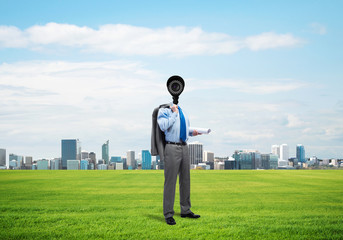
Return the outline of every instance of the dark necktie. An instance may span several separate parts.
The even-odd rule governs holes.
[[[185,142],[187,138],[186,133],[186,124],[184,116],[182,111],[180,107],[178,107],[179,111],[180,119],[180,139],[184,142]]]

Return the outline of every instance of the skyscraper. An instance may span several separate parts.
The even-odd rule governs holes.
[[[288,165],[289,153],[289,149],[287,144],[282,144],[280,147],[280,156],[279,163],[279,167],[284,167]]]
[[[299,162],[305,163],[306,162],[305,155],[305,150],[303,145],[302,144],[298,144],[296,147],[296,158],[297,158]]]
[[[96,163],[96,154],[93,152],[91,152],[89,153],[90,163],[93,163],[95,167]]]
[[[279,156],[277,157],[280,158],[280,146],[278,145],[272,145],[272,150],[271,148],[272,152],[271,150],[272,154]]]
[[[191,165],[197,165],[199,163],[203,162],[203,147],[202,143],[198,142],[193,142],[188,144],[189,148],[189,152],[190,160]]]
[[[0,166],[6,166],[6,149],[0,149]]]
[[[135,166],[135,152],[130,150],[127,153],[127,165],[128,169],[133,169]]]
[[[280,159],[286,161],[288,161],[289,155],[289,149],[287,144],[282,144],[280,147]]]
[[[149,151],[150,150],[142,150],[142,169],[145,170],[151,170],[151,162],[152,160],[151,155]]]
[[[105,162],[105,164],[109,164],[109,140],[107,140],[102,146],[102,158]]]
[[[28,169],[32,169],[32,157],[30,156],[26,156],[25,159],[25,168]]]
[[[78,156],[80,156],[80,153],[78,153],[79,147],[79,140],[77,139],[64,139],[62,140],[61,141],[61,153],[62,165],[62,169],[67,169],[67,160],[78,160]]]

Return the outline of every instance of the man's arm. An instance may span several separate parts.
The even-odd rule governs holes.
[[[173,105],[172,109],[171,107],[172,113],[170,113],[170,109],[166,108],[163,108],[159,109],[158,115],[157,117],[157,121],[161,130],[164,132],[172,126],[175,122],[177,117],[178,117],[178,113],[177,106]],[[174,106],[175,106],[177,107],[175,108]]]

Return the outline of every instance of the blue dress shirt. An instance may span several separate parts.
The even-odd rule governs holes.
[[[174,112],[169,108],[160,108],[158,112],[157,119],[157,121],[161,130],[165,133],[165,140],[171,142],[181,142],[180,135],[180,118],[179,113]],[[187,116],[183,110],[182,110],[185,118],[187,135],[186,136],[186,143],[187,141],[189,136],[192,136],[193,132],[193,128],[190,128],[189,120]]]

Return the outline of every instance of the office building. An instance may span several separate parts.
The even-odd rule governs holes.
[[[112,156],[110,160],[110,163],[121,163],[122,161],[122,160],[120,156]]]
[[[89,157],[89,153],[86,151],[81,151],[81,160],[88,159]]]
[[[213,152],[205,151],[204,150],[203,157],[203,161],[206,162],[213,162],[214,160],[214,154]]]
[[[108,165],[106,164],[98,164],[98,170],[107,170],[108,169]]]
[[[0,166],[6,166],[6,149],[0,149]]]
[[[51,160],[50,163],[50,169],[53,170],[59,170],[61,166],[61,158],[55,158]]]
[[[9,169],[14,170],[18,169],[18,165],[17,161],[13,159],[14,160],[10,160],[9,163]]]
[[[235,169],[236,163],[235,159],[233,158],[229,158],[229,159],[224,161],[224,169],[226,170]],[[210,167],[211,169],[211,166]]]
[[[80,169],[83,170],[88,170],[89,168],[89,161],[87,159],[83,159],[82,161],[81,159],[80,165]]]
[[[9,162],[12,162],[12,167],[14,166],[13,160],[16,161],[16,162],[15,166],[17,167],[13,168],[11,168],[11,163],[10,165],[10,169],[21,169],[21,165],[23,165],[24,158],[25,157],[21,156],[11,153],[10,155],[9,153]]]
[[[282,168],[288,166],[289,153],[289,149],[287,144],[284,144],[280,145],[280,157],[279,161],[278,166]]]
[[[261,169],[262,167],[262,163],[261,154],[256,150],[252,150],[246,149],[248,150],[236,150],[233,155],[232,157],[235,159],[235,168],[233,169]]]
[[[109,164],[109,140],[107,140],[102,146],[102,158],[105,162],[105,164]]]
[[[68,169],[67,166],[67,161],[70,160],[80,160],[81,155],[79,152],[80,148],[79,146],[80,144],[78,139],[64,139],[62,140],[61,141],[61,151],[62,169]]]
[[[90,163],[93,163],[94,167],[96,164],[96,154],[94,152],[90,152],[89,155]]]
[[[277,155],[279,159],[280,157],[280,146],[278,145],[272,145],[271,152],[273,155]]]
[[[117,162],[115,164],[115,169],[118,170],[123,170],[123,163]]]
[[[298,144],[296,147],[296,157],[298,160],[298,162],[304,163],[306,162],[305,155],[305,150],[303,145],[302,144]]]
[[[270,170],[271,169],[277,169],[278,167],[278,159],[279,159],[278,155],[270,154],[269,161]]]
[[[214,170],[224,170],[225,166],[224,168],[224,162],[219,161],[215,161],[214,164]]]
[[[127,153],[127,166],[129,170],[134,169],[135,165],[135,152],[130,150]]]
[[[203,144],[199,142],[193,142],[188,144],[189,148],[189,153],[190,161],[191,165],[198,165],[198,164],[203,162]]]
[[[49,170],[49,160],[43,159],[39,159],[41,160],[37,160],[37,162],[36,167],[37,165],[37,170]]]
[[[79,170],[80,168],[80,160],[67,160],[67,170]]]
[[[150,154],[149,150],[142,150],[142,169],[145,170],[151,170],[152,160],[151,154]]]
[[[32,169],[32,162],[33,158],[30,156],[26,156],[25,159],[25,169]]]

